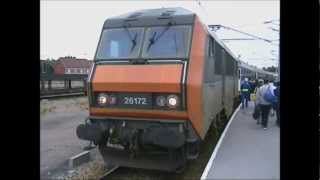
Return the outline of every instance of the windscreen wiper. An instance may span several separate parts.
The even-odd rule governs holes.
[[[130,40],[131,40],[132,44],[130,52],[132,52],[132,51],[136,45],[137,33],[137,31],[135,34],[133,39],[129,30],[125,24],[124,26],[123,26],[126,31],[128,35]]]
[[[174,34],[174,41],[175,45],[176,55],[178,52],[178,48],[177,44],[176,31]]]
[[[163,35],[164,33],[168,31],[172,24],[172,22],[169,22],[164,30],[156,37],[156,34],[158,33],[154,32],[152,36],[149,40],[149,44],[147,48],[147,50],[148,52],[151,46],[152,45],[156,43],[154,42],[157,42]]]

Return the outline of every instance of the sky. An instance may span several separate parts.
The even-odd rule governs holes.
[[[80,58],[93,59],[103,23],[107,18],[142,9],[158,8],[165,7],[183,7],[196,13],[205,24],[217,24],[232,28],[270,40],[279,40],[279,33],[269,28],[279,29],[280,7],[280,2],[276,0],[260,1],[245,1],[237,0],[219,1],[213,0],[209,1],[197,0],[173,1],[174,0],[153,1],[140,1],[136,0],[126,1],[95,1],[83,0],[79,1],[75,0],[57,1],[40,0],[40,59],[52,58],[56,59],[65,56],[73,56]],[[272,44],[259,40],[241,41],[223,41],[229,49],[244,62],[261,68],[266,66],[277,65],[279,48],[278,45],[279,41],[276,41]],[[222,28],[215,32],[220,39],[239,38],[252,38],[242,34]],[[264,24],[264,22],[274,20],[273,23]]]

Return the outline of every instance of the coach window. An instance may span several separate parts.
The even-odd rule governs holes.
[[[234,68],[233,61],[232,57],[228,54],[226,52],[226,75],[228,76],[232,76],[234,71],[233,70]]]
[[[215,45],[214,40],[210,35],[209,37],[209,52],[208,50],[209,54],[209,58],[210,56],[213,61],[212,57],[214,56],[214,43]]]
[[[234,73],[236,77],[237,75],[238,70],[237,67],[237,61],[235,59],[234,64]]]
[[[205,67],[205,82],[208,83],[214,82],[214,59],[213,54],[214,56],[214,39],[210,36],[208,36],[207,45],[207,55]]]
[[[214,55],[215,63],[215,74],[220,75],[222,75],[222,50],[223,50],[222,47],[215,42],[214,51],[215,51]]]

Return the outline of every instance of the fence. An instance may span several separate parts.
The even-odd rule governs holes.
[[[40,96],[45,95],[52,95],[61,94],[74,93],[85,92],[86,90],[87,85],[86,83],[87,75],[61,75],[59,76],[44,76],[40,77]]]

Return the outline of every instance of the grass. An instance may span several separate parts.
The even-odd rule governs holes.
[[[41,115],[43,115],[47,113],[48,112],[48,108],[42,108],[40,112]]]
[[[75,169],[75,173],[65,178],[67,180],[87,180],[96,179],[98,180],[105,172],[105,168],[106,168],[103,162],[101,161],[96,161],[93,161],[79,167]]]
[[[88,101],[87,98],[81,97],[77,98],[67,99],[57,99],[49,101],[46,101],[40,102],[40,115],[45,115],[46,113],[55,112],[55,111],[59,106],[59,110],[67,110],[65,111],[72,109],[70,110],[75,109],[83,110],[87,110],[89,109],[88,105]]]
[[[53,112],[57,107],[55,106],[51,106],[53,107],[40,107],[41,111],[40,109],[40,114],[43,115],[49,112]]]

